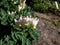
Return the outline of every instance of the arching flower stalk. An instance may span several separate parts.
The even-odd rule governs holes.
[[[27,17],[23,16],[19,16],[21,17],[17,20],[18,19],[14,19],[16,25],[18,25],[20,27],[28,26],[27,27],[31,25],[32,23],[33,28],[36,28],[37,24],[38,24],[39,20],[38,18],[34,18],[30,16],[25,16]]]

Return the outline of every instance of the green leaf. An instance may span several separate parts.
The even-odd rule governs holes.
[[[11,36],[14,41],[16,42],[17,41],[15,37],[14,32],[11,32]]]
[[[22,35],[19,31],[19,33],[15,32],[15,36],[17,40],[22,40]]]
[[[26,45],[26,39],[24,35],[22,38],[22,45]]]
[[[2,43],[2,38],[0,41],[0,45],[2,45],[3,41]]]
[[[32,42],[31,44],[32,40],[31,42],[28,38],[26,42],[27,44],[28,45],[32,45]]]

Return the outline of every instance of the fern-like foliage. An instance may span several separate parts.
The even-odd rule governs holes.
[[[56,0],[58,4],[59,9],[56,8],[55,0],[27,0],[26,4],[27,2],[27,6],[28,5],[32,7],[35,11],[44,12],[56,12],[60,10],[59,4],[60,4],[58,0]]]
[[[21,28],[16,26],[14,21],[15,17],[17,20],[20,16],[20,15],[24,16],[29,15],[33,15],[32,10],[31,12],[31,8],[27,7],[29,8],[26,8],[23,10],[19,12],[18,9],[18,5],[19,5],[21,0],[0,0],[0,45],[32,45],[32,40],[37,40],[38,38],[39,33],[38,32],[37,30],[32,28],[32,26],[27,27],[23,28]],[[11,14],[9,13],[15,12],[16,10],[16,13]]]

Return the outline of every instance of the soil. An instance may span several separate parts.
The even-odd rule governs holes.
[[[60,17],[54,14],[50,13],[43,13],[35,12],[34,16],[39,17],[40,20],[38,26],[38,31],[42,32],[41,33],[40,37],[39,37],[38,41],[34,42],[33,45],[60,45],[60,24],[59,26],[60,22]],[[55,21],[53,20],[58,21],[59,21],[59,22],[58,26],[57,26],[51,22]]]

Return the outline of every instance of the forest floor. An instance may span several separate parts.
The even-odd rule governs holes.
[[[54,14],[50,13],[43,13],[35,12],[34,16],[40,17],[39,18],[40,20],[38,25],[38,29],[41,33],[41,34],[37,42],[34,42],[33,45],[60,45],[60,17]]]

